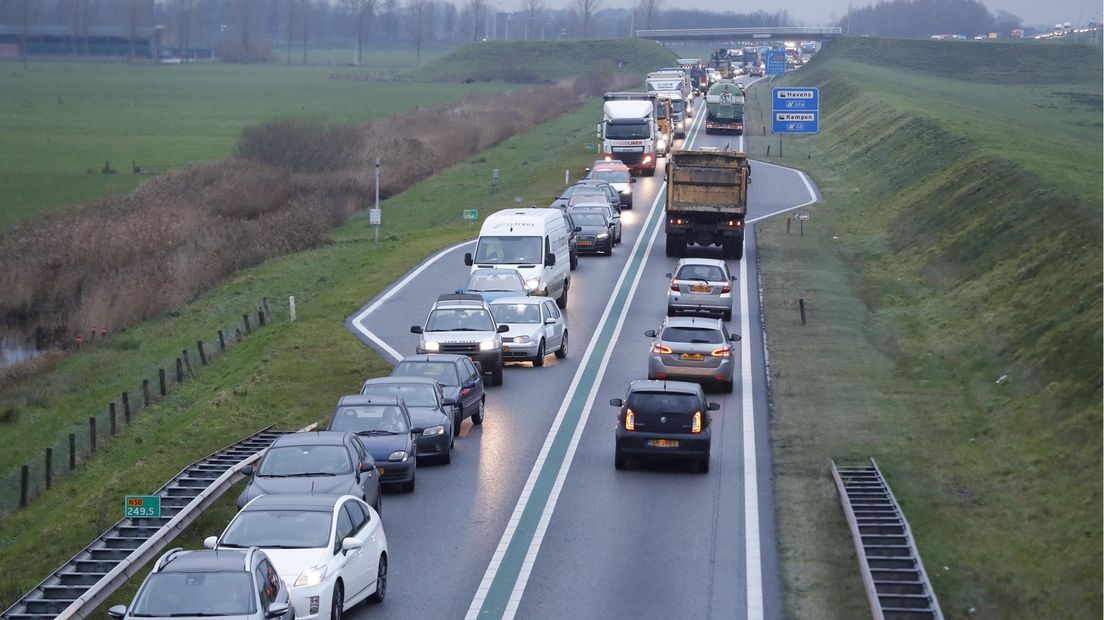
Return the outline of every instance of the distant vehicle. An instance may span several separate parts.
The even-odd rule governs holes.
[[[508,361],[529,361],[536,367],[543,367],[547,354],[554,353],[556,357],[562,359],[566,357],[568,352],[568,332],[565,317],[551,300],[539,298],[502,298],[489,305],[499,324],[507,325],[510,330],[503,335],[503,357]]]
[[[393,396],[374,396],[352,395],[341,397],[332,413],[328,427],[330,431],[354,432],[374,462],[380,484],[398,485],[409,492],[414,489],[416,472],[416,447],[412,431],[413,425],[408,409],[401,398]],[[382,504],[376,504],[376,508],[379,512]]]
[[[591,178],[588,176],[576,182],[574,192],[571,198],[574,199],[580,195],[600,194],[604,196],[612,207],[619,213],[622,208],[622,194],[613,184],[601,179]],[[632,185],[626,181],[622,186],[627,186]],[[571,199],[567,204],[571,206]]]
[[[764,69],[759,65],[754,65],[748,69],[748,73],[749,77],[764,77]]]
[[[411,326],[410,331],[421,336],[417,349],[418,354],[446,353],[461,354],[479,362],[482,372],[491,374],[491,385],[502,385],[502,376],[501,340],[498,334],[505,330],[496,325],[483,299],[476,295],[462,295],[440,295],[427,317],[425,324]]]
[[[583,213],[589,211],[597,211],[603,213],[613,224],[613,241],[616,245],[621,243],[622,229],[620,214],[616,213],[608,204],[603,205],[595,202],[585,202],[569,207],[574,217],[576,212]]]
[[[648,378],[660,380],[674,379],[716,385],[724,392],[732,392],[735,361],[734,363],[729,342],[740,340],[739,335],[729,333],[721,320],[686,317],[667,317],[659,330],[647,330],[644,335],[654,338],[648,361]]]
[[[259,497],[248,504],[232,519],[220,536],[208,536],[203,543],[212,553],[223,554],[242,548],[258,548],[270,558],[278,577],[279,587],[270,577],[265,580],[270,588],[290,589],[290,596],[298,618],[340,619],[345,611],[366,600],[381,603],[386,596],[389,554],[387,540],[380,516],[373,508],[355,497],[304,494]]]
[[[263,495],[310,493],[356,496],[375,506],[380,506],[380,487],[374,461],[354,434],[349,432],[317,431],[282,435],[266,449],[258,466],[244,466],[240,472],[250,479],[237,500],[237,506],[241,508],[254,498]]]
[[[613,252],[615,231],[613,223],[604,212],[595,210],[591,211],[576,211],[574,215],[576,223],[581,229],[579,233],[579,252],[584,253],[596,253],[611,256]]]
[[[603,162],[592,165],[587,172],[587,179],[609,183],[618,193],[621,207],[627,209],[631,209],[633,205],[633,190],[632,185],[635,181],[627,167],[622,164],[617,164],[610,162]]]
[[[744,118],[745,98],[743,90],[732,80],[722,80],[717,82],[710,88],[706,98],[706,113],[705,130],[707,134],[719,132],[732,132],[738,135],[742,134],[744,130]]]
[[[670,107],[671,129],[675,138],[685,138],[686,131],[689,127],[686,114],[688,107],[685,100],[679,92],[675,91],[664,91],[656,93],[658,97],[669,101]]]
[[[700,258],[689,258],[679,260],[673,273],[668,273],[667,277],[671,279],[667,299],[667,316],[674,316],[683,312],[692,313],[719,314],[725,322],[732,319],[732,283],[736,277],[730,274],[725,261]]]
[[[668,257],[682,257],[689,243],[721,246],[724,258],[739,259],[743,257],[744,222],[747,206],[747,188],[751,179],[746,154],[715,150],[709,151],[699,150],[689,151],[673,151],[667,162],[667,197],[665,222],[666,242],[665,252]]]
[[[474,270],[485,268],[511,268],[520,272],[533,294],[554,297],[561,308],[567,307],[570,284],[570,240],[562,215],[548,209],[531,208],[503,210],[488,216],[482,225],[474,254],[466,253],[463,261]],[[484,362],[484,370],[489,372],[490,366]]]
[[[445,464],[451,463],[455,437],[458,433],[453,428],[455,421],[455,405],[446,405],[442,387],[433,379],[422,377],[401,377],[389,376],[369,379],[362,385],[361,394],[368,396],[390,396],[401,398],[405,405],[413,426],[409,432],[415,436],[415,455],[418,460],[434,459]],[[414,487],[412,477],[408,491]]]
[[[468,280],[464,287],[456,290],[456,293],[479,294],[484,300],[488,302],[500,297],[507,296],[528,295],[530,291],[520,273],[514,269],[506,269],[491,268],[487,269],[476,269],[470,272]]]
[[[706,401],[701,387],[697,384],[674,381],[633,381],[630,385],[626,397],[610,399],[610,405],[619,408],[615,438],[615,469],[624,469],[629,459],[666,461],[679,460],[695,463],[699,472],[706,473],[709,469],[711,438],[711,412],[720,408],[717,403]]]
[[[657,157],[664,156],[668,153],[673,142],[673,126],[671,104],[670,99],[665,97],[657,97],[655,104],[655,116],[657,129],[656,152]]]
[[[473,361],[464,355],[444,354],[426,354],[406,357],[392,371],[392,377],[423,377],[436,380],[443,390],[445,406],[456,408],[456,420],[454,424],[454,433],[458,434],[463,420],[470,417],[473,424],[478,425],[484,421],[486,395],[481,373]]]
[[[148,618],[170,618],[231,617],[235,620],[292,620],[295,616],[287,586],[280,578],[269,557],[259,549],[216,551],[206,550],[184,551],[179,546],[161,556],[143,582],[130,606],[116,605],[108,609],[108,615],[117,619]],[[300,618],[307,616],[307,609],[302,609]]]
[[[650,176],[654,175],[658,157],[656,143],[659,137],[655,117],[656,113],[654,97],[645,100],[617,98],[626,96],[620,93],[606,93],[603,108],[603,119],[596,129],[603,158],[611,160],[616,159],[621,161],[631,170]],[[638,97],[642,93],[633,93]]]

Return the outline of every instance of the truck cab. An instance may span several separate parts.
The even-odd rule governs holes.
[[[606,101],[603,107],[603,121],[596,128],[597,136],[601,144],[601,152],[604,159],[620,160],[632,171],[636,171],[647,176],[654,176],[657,163],[657,154],[656,145],[659,134],[657,130],[655,104],[656,98],[654,94],[634,93],[629,94],[607,93],[605,97]],[[635,95],[637,98],[618,98],[619,95]]]

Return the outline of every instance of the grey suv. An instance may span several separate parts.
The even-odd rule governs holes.
[[[483,372],[491,375],[491,385],[501,386],[503,379],[502,341],[500,335],[509,328],[497,324],[482,297],[468,294],[446,294],[439,296],[428,316],[424,325],[415,325],[410,328],[412,333],[421,335],[417,350],[417,354],[438,353],[461,354],[480,362]]]

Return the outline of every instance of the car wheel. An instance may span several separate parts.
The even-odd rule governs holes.
[[[443,455],[441,455],[440,460],[441,463],[446,465],[451,463],[452,459],[453,441],[451,440]]]
[[[569,263],[570,270],[576,270],[578,265],[578,257],[577,253],[573,253],[575,254],[570,254]]]
[[[561,345],[556,351],[555,354],[558,359],[563,359],[567,357],[569,340],[568,339],[568,332],[565,330],[562,338]]]
[[[501,386],[503,383],[503,367],[501,363],[492,369],[492,376],[491,381],[492,385],[497,386]]]
[[[615,457],[614,461],[615,469],[620,470],[625,469],[626,465],[626,461],[625,457],[618,452],[615,452]]]
[[[723,313],[723,320],[726,322],[731,321],[732,317],[732,311],[730,310]]]
[[[562,290],[561,294],[556,300],[557,306],[562,309],[566,309],[568,302],[568,295],[569,285],[567,281],[565,281]]]
[[[482,424],[484,419],[485,411],[485,398],[483,398],[479,401],[478,408],[478,412],[472,415],[472,420],[473,424],[478,425]]]
[[[463,418],[463,413],[461,409],[461,412],[456,415],[453,422],[453,438],[457,437],[460,435]]]
[[[733,381],[725,382],[719,384],[719,390],[723,393],[732,393],[733,389]]]
[[[545,349],[545,342],[543,338],[539,343],[536,357],[532,361],[534,367],[544,367]]]
[[[401,486],[402,490],[407,493],[410,493],[414,491],[416,486],[416,468],[415,471],[412,475],[410,481],[404,482]]]
[[[330,616],[331,620],[341,620],[343,613],[343,603],[344,605],[343,588],[341,582],[338,582],[335,586],[332,599]]]
[[[709,472],[710,464],[708,455],[697,462],[697,467],[698,473],[704,474]]]
[[[674,308],[669,306],[667,309],[666,313],[667,317],[675,317],[677,313],[676,312]]]
[[[381,555],[379,561],[377,572],[376,591],[369,597],[369,601],[376,604],[381,603],[385,600],[387,584],[387,559],[385,555]]]

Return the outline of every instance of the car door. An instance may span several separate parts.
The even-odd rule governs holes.
[[[354,604],[365,597],[369,591],[370,586],[375,577],[377,552],[373,549],[369,538],[368,523],[368,513],[360,502],[353,500],[347,500],[341,509],[347,513],[352,524],[352,531],[349,537],[356,539],[361,544],[361,548],[348,553],[348,557],[345,569],[349,577],[347,581],[350,585],[347,600]]]
[[[351,443],[354,450],[355,458],[354,463],[360,465],[360,483],[364,499],[369,504],[376,505],[380,491],[379,483],[377,478],[374,460],[370,454],[365,450],[362,443],[354,437]]]
[[[344,600],[346,609],[350,602],[364,587],[362,574],[358,579],[359,567],[357,561],[359,554],[362,550],[343,551],[342,544],[345,538],[354,537],[354,523],[350,512],[343,503],[337,510],[337,515],[334,532],[333,547],[333,553],[326,579],[335,584],[339,576],[344,584]]]
[[[461,395],[464,412],[465,417],[469,417],[478,411],[479,401],[482,397],[482,391],[479,384],[480,380],[479,374],[470,360],[465,357],[460,360],[459,375],[462,378],[461,383]]]
[[[559,348],[562,342],[563,334],[563,323],[561,319],[562,315],[554,302],[550,301],[546,301],[542,303],[544,309],[542,321],[550,318],[555,320],[555,323],[551,325],[544,325],[546,345],[546,351],[553,351]]]

